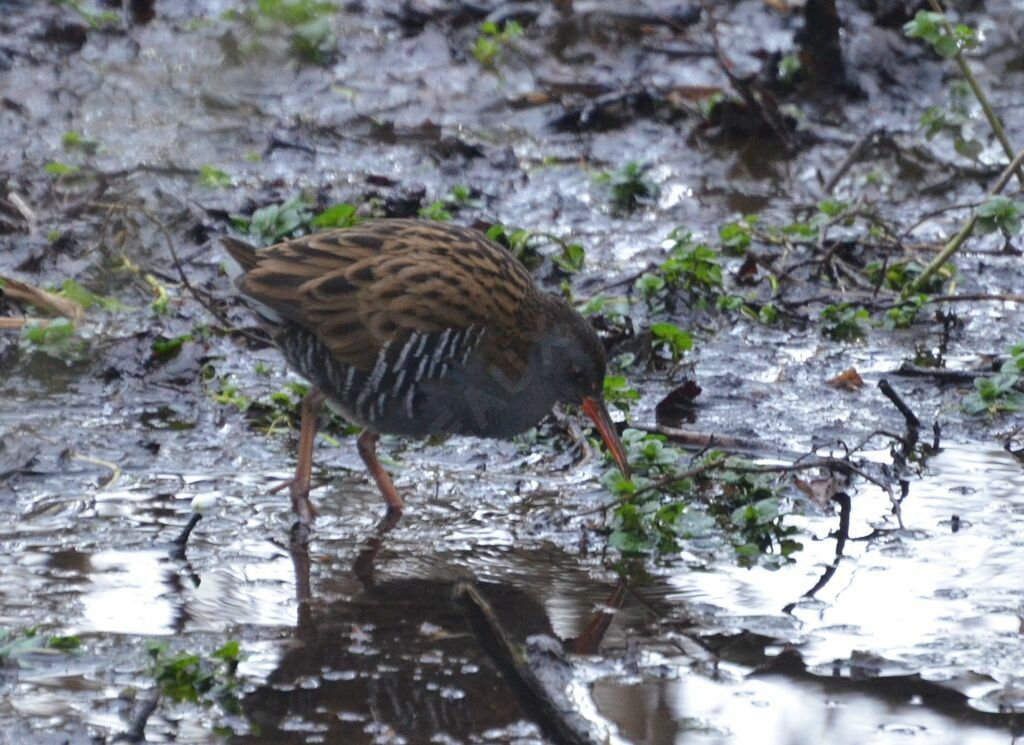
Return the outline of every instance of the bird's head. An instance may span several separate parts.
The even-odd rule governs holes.
[[[627,458],[604,402],[603,391],[606,368],[606,359],[603,345],[593,327],[561,298],[552,300],[556,303],[550,316],[552,322],[542,344],[542,367],[545,380],[554,387],[559,401],[579,406],[592,421],[623,475],[629,478],[630,473]]]

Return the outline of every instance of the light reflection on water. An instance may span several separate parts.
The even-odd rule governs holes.
[[[835,576],[811,599],[800,600],[834,558],[835,515],[798,517],[806,549],[781,570],[743,569],[718,561],[700,569],[680,567],[658,574],[616,613],[599,656],[579,661],[581,679],[591,681],[595,715],[611,721],[625,739],[648,743],[699,741],[741,743],[768,732],[772,742],[826,741],[831,742],[883,742],[912,734],[927,734],[930,742],[1003,742],[1003,731],[954,722],[934,708],[909,705],[907,696],[876,700],[861,690],[828,690],[833,671],[848,679],[854,667],[880,675],[920,673],[972,696],[978,709],[995,709],[994,698],[1024,667],[1019,633],[1021,590],[1013,580],[1024,557],[1024,543],[1017,521],[1024,499],[1020,466],[1001,451],[963,446],[948,448],[932,459],[902,505],[906,531],[898,531],[887,496],[869,488],[854,495],[850,541]],[[22,542],[20,554],[1,559],[6,580],[51,606],[50,618],[67,632],[146,637],[232,631],[253,654],[242,670],[260,679],[279,674],[286,645],[257,638],[260,627],[291,640],[299,617],[293,563],[281,541],[287,517],[287,496],[265,497],[267,478],[241,474],[218,480],[223,497],[194,535],[187,560],[174,560],[154,535],[170,537],[192,492],[164,500],[103,498],[114,509],[109,515],[78,510],[77,517],[100,529],[77,549],[66,548],[49,510],[29,510],[12,529]],[[420,502],[386,538],[376,562],[376,581],[383,589],[406,580],[433,583],[436,603],[445,603],[453,581],[467,577],[525,590],[540,603],[541,617],[563,640],[577,636],[610,593],[607,574],[554,542],[550,525],[534,526],[537,514],[550,515],[563,497],[556,479],[532,482],[524,497],[509,494],[509,471],[470,476],[453,464],[439,497],[431,484],[419,492]],[[371,625],[375,618],[373,594],[351,576],[352,563],[376,525],[379,498],[370,486],[345,477],[317,491],[322,514],[312,545],[314,610],[332,602],[344,618],[349,602],[357,602]],[[792,642],[819,680],[747,676],[751,669],[722,660],[714,674],[666,649],[666,633],[676,633],[673,618],[689,618],[690,634],[756,632],[777,640],[769,654]],[[60,704],[75,679],[59,677],[20,698],[20,706],[115,729],[113,715]],[[418,669],[423,655],[406,657],[395,647],[390,664]],[[133,526],[104,549],[102,531],[116,525]],[[356,712],[359,694],[332,704]],[[19,607],[8,583],[7,614]],[[66,505],[54,504],[56,514],[66,521]],[[355,635],[357,626],[346,622],[338,628]],[[345,670],[323,669],[324,681]]]
[[[971,697],[972,706],[985,712],[998,710],[989,700],[1020,684],[1024,663],[1021,610],[1024,591],[1016,579],[1024,562],[1024,471],[1005,451],[977,446],[950,446],[929,461],[923,479],[914,482],[901,508],[906,530],[899,530],[886,495],[870,488],[854,495],[850,537],[868,537],[875,528],[885,531],[870,540],[849,540],[837,573],[813,598],[800,600],[791,611],[795,624],[787,631],[785,607],[809,589],[834,556],[834,518],[804,518],[801,525],[819,540],[808,541],[795,562],[776,571],[715,565],[707,571],[674,573],[666,579],[665,600],[672,604],[704,609],[711,619],[710,630],[734,631],[744,629],[794,641],[809,668],[822,676],[851,675],[851,669],[865,665],[877,675],[920,674],[924,680],[941,681]],[[881,704],[849,696],[829,715],[821,691],[812,691],[821,701],[819,708],[800,709],[800,685],[775,681],[767,690],[763,681],[723,690],[696,676],[689,676],[658,693],[660,704],[673,722],[727,722],[734,738],[717,735],[722,741],[749,742],[756,732],[779,731],[777,742],[804,742],[804,727],[819,728],[828,742],[858,742],[882,735],[861,731],[864,721],[880,724],[890,718]],[[902,708],[900,722],[918,722],[924,730],[949,729],[935,714]],[[617,720],[619,687],[614,694],[598,685],[594,694],[607,703],[606,714]],[[743,698],[748,685],[763,692],[764,706]],[[641,742],[671,742],[675,738],[645,731]],[[643,686],[633,694],[647,701],[654,694]],[[929,742],[966,742],[939,737],[931,730]],[[844,724],[841,716],[844,706],[857,713]],[[621,713],[631,727],[644,719]],[[793,720],[791,709],[804,712]]]
[[[1006,745],[1007,734],[981,726],[952,720],[927,708],[867,697],[860,693],[830,692],[813,683],[774,677],[745,678],[734,682],[717,682],[692,673],[675,680],[650,681],[640,686],[599,681],[594,687],[594,697],[601,711],[617,723],[623,736],[636,744],[653,745],[676,743],[777,743],[781,745],[815,743],[834,745],[885,745],[919,736],[931,745],[993,744]]]

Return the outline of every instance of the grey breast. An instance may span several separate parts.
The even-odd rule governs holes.
[[[488,331],[478,326],[427,333],[415,333],[383,345],[372,368],[366,371],[341,363],[313,333],[291,323],[280,330],[277,340],[289,365],[321,389],[333,407],[348,420],[382,433],[418,436],[441,434],[460,434],[487,437],[507,437],[530,428],[552,408],[555,398],[543,381],[529,379],[509,380],[501,371],[474,353]]]

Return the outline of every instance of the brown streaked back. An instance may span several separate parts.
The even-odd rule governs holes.
[[[365,371],[372,368],[383,345],[415,333],[430,333],[481,326],[488,328],[489,348],[480,351],[513,378],[521,372],[515,368],[527,356],[507,353],[536,336],[544,317],[536,311],[546,305],[525,268],[503,248],[476,230],[432,221],[401,219],[369,220],[354,227],[315,234],[277,244],[257,252],[239,240],[225,239],[225,248],[246,271],[237,281],[240,291],[315,334],[340,362]]]

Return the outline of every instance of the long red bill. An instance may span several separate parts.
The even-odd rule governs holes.
[[[630,478],[630,471],[626,455],[603,400],[593,397],[586,397],[581,404],[584,412],[594,423],[599,434],[618,466],[621,473],[628,479]]]

